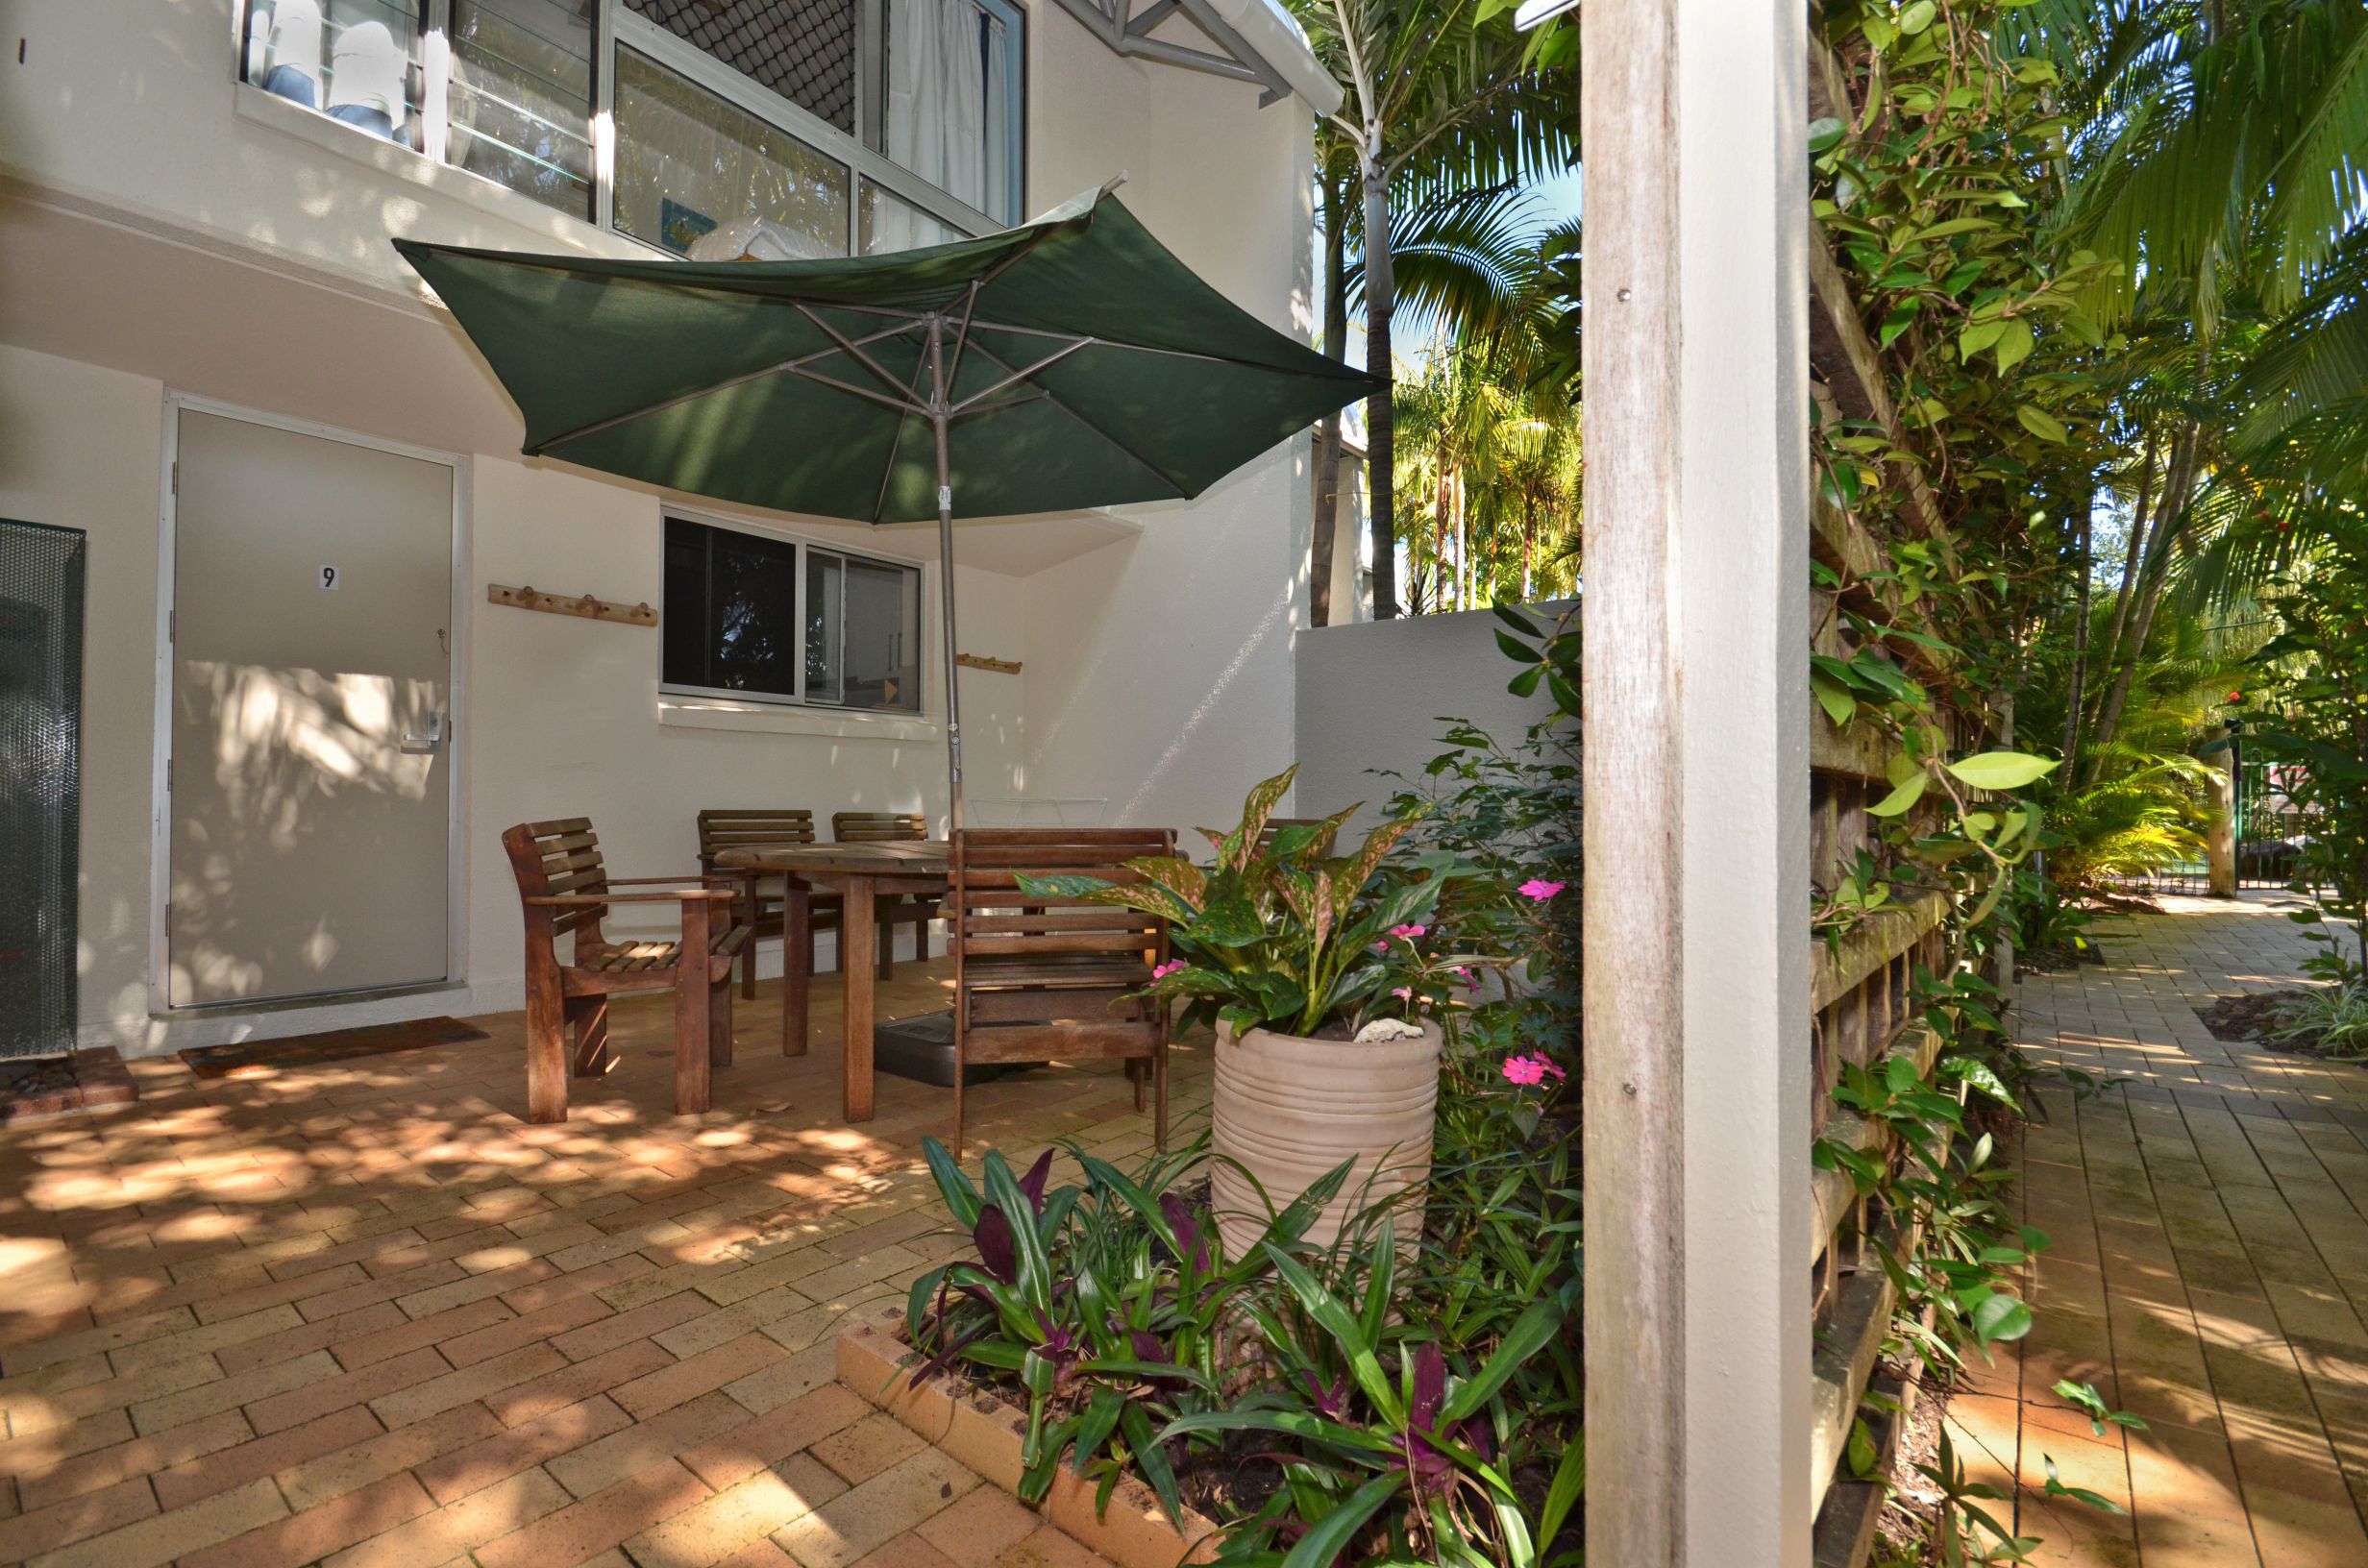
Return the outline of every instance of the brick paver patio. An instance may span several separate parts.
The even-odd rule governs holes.
[[[1951,1406],[1956,1438],[1975,1474],[1998,1484],[2019,1475],[2018,1529],[2046,1539],[2036,1562],[2182,1568],[2361,1568],[2368,1547],[2368,1069],[2215,1041],[2193,1010],[2218,994],[2292,985],[2306,947],[2282,898],[2249,894],[2241,903],[2166,897],[2163,912],[2102,927],[2109,966],[2023,980],[2017,1036],[2037,1056],[2130,1081],[2076,1108],[2061,1094],[2020,1139],[2027,1220],[2053,1236],[2032,1282],[2037,1327]],[[2092,1383],[2111,1405],[2145,1418],[2147,1432],[2094,1438],[2088,1422],[2049,1393],[2058,1378]],[[2040,1495],[2051,1458],[2065,1482],[2108,1494],[2132,1511],[2119,1517]]]
[[[950,1121],[949,1091],[882,1076],[878,1119],[851,1130],[839,1118],[834,977],[819,981],[812,1055],[778,1055],[777,987],[739,1013],[739,1063],[717,1077],[716,1111],[696,1119],[671,1115],[667,998],[616,1004],[612,1033],[623,1062],[608,1079],[574,1084],[574,1117],[561,1127],[524,1124],[520,1019],[480,1019],[491,1040],[206,1083],[170,1058],[135,1064],[139,1104],[0,1131],[0,1561],[47,1568],[270,1568],[326,1560],[335,1568],[558,1568],[571,1563],[802,1568],[1092,1568],[1098,1559],[833,1383],[832,1337],[842,1317],[901,1295],[911,1276],[968,1244],[943,1236],[917,1147]],[[1032,1152],[1064,1136],[1115,1159],[1149,1146],[1149,1126],[1115,1067],[1052,1067],[973,1091],[972,1144]],[[1206,1117],[1206,1047],[1175,1054],[1175,1108],[1187,1125]],[[943,975],[907,965],[882,995],[891,1016],[941,1004]]]

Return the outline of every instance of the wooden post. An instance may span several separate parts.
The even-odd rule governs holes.
[[[788,876],[784,885],[783,920],[784,979],[783,984],[782,1050],[783,1056],[804,1056],[808,1050],[809,1002],[813,949],[809,887],[796,876]]]
[[[872,1119],[874,1113],[874,1039],[876,1008],[874,966],[876,959],[876,883],[871,876],[850,875],[844,879],[840,940],[845,944],[840,956],[843,992],[843,1118],[851,1123]]]
[[[1808,649],[1806,7],[1798,0],[1630,0],[1582,9],[1583,142],[1587,149],[1586,357],[1586,1112],[1588,1558],[1622,1568],[1808,1564],[1811,1430]]]
[[[675,973],[675,1109],[678,1115],[702,1115],[711,1108],[711,1048],[709,1019],[712,997],[707,969],[711,907],[707,899],[692,897],[681,902],[680,943]]]

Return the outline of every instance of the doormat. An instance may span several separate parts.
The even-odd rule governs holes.
[[[0,1060],[0,1124],[131,1103],[137,1099],[136,1088],[115,1047],[103,1047],[56,1056]]]
[[[413,1020],[181,1051],[180,1059],[204,1080],[263,1076],[274,1071],[489,1038],[485,1032],[451,1017],[437,1016]]]

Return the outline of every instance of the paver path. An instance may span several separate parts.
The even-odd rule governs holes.
[[[847,1314],[902,1298],[909,1278],[970,1244],[947,1236],[917,1145],[950,1129],[950,1092],[883,1076],[876,1121],[840,1123],[835,982],[821,980],[809,1056],[779,1055],[777,985],[738,1009],[739,1061],[718,1075],[712,1113],[672,1115],[669,998],[619,1000],[610,1013],[616,1072],[574,1083],[565,1125],[524,1124],[521,1018],[481,1018],[490,1040],[208,1082],[171,1059],[133,1063],[138,1105],[0,1130],[0,1563],[47,1568],[1105,1568],[1098,1557],[836,1384],[831,1335]],[[1151,1142],[1116,1065],[1050,1067],[972,1090],[971,1139],[1028,1156],[1060,1137],[1120,1161]],[[891,1017],[943,1005],[945,965],[901,966],[881,997]],[[1175,1055],[1175,1114],[1186,1132],[1206,1115],[1209,1050],[1183,1048]]]
[[[2076,1106],[2060,1093],[2021,1139],[2026,1220],[2053,1237],[2031,1284],[2037,1327],[1951,1406],[1957,1441],[1978,1476],[2019,1475],[2018,1530],[2047,1540],[2035,1561],[2173,1568],[2368,1568],[2368,1069],[2215,1041],[2193,1010],[2215,995],[2292,985],[2307,947],[2282,898],[2253,894],[2238,902],[2166,897],[2163,912],[2101,927],[2108,966],[2024,979],[2017,1000],[2017,1037],[2034,1055],[2128,1082]],[[2145,1418],[2146,1432],[2102,1438],[2049,1391],[2060,1377],[2093,1384],[2111,1405]],[[2064,1482],[2108,1494],[2132,1510],[2123,1518],[2039,1495],[2052,1458]]]

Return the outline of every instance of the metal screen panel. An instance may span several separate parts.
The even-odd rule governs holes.
[[[850,0],[626,0],[630,9],[844,132],[853,135],[856,59],[856,10]]]
[[[0,521],[0,1058],[67,1053],[75,1045],[79,822],[79,743],[86,535],[80,530]]]

